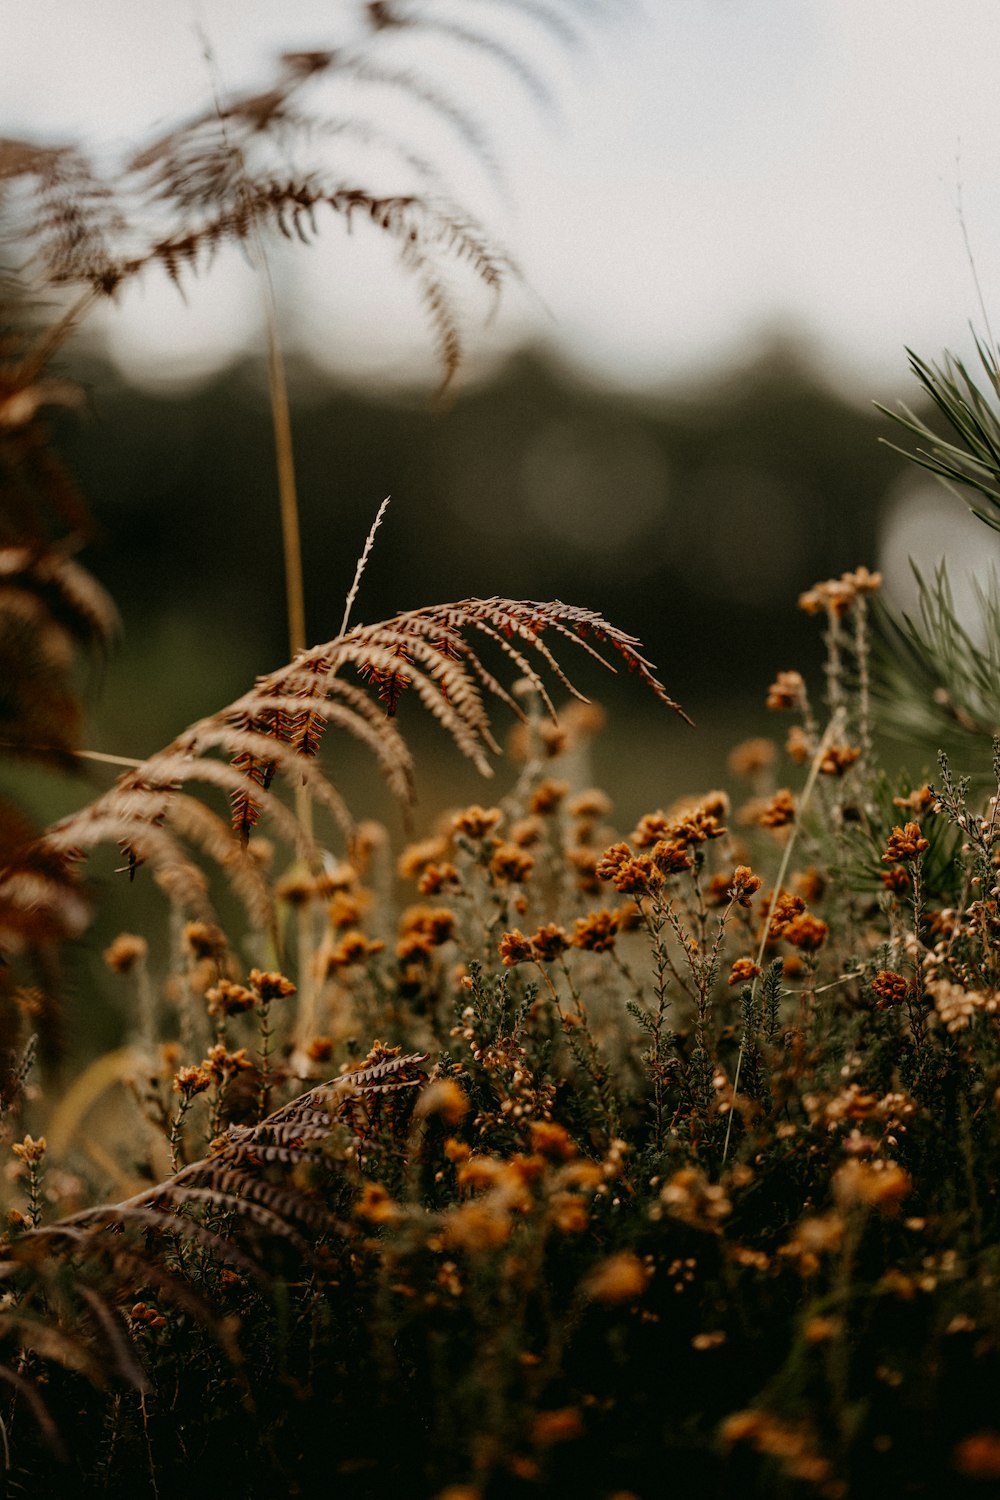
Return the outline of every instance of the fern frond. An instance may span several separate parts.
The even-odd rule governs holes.
[[[314,757],[321,731],[328,723],[350,732],[373,750],[391,789],[406,802],[413,796],[412,765],[405,744],[390,720],[403,687],[408,686],[482,774],[492,774],[487,754],[497,749],[484,699],[487,692],[521,715],[512,696],[472,646],[469,633],[493,640],[555,713],[541,673],[529,659],[532,652],[566,689],[580,696],[544,638],[545,634],[570,642],[611,670],[613,666],[592,642],[607,644],[673,711],[686,718],[638,651],[638,642],[589,610],[563,604],[490,598],[413,610],[372,626],[357,626],[261,679],[249,693],[216,714],[197,722],[159,753],[121,776],[111,789],[49,830],[33,858],[57,863],[105,841],[121,845],[129,875],[149,860],[174,898],[206,915],[207,885],[177,836],[193,841],[221,866],[258,921],[263,914],[261,883],[250,870],[241,848],[263,812],[272,817],[282,834],[310,851],[294,818],[270,786],[277,773],[293,787],[304,783],[317,803],[328,810],[349,842],[354,827],[342,798]],[[228,848],[218,821],[192,810],[189,787],[201,782],[230,796],[233,815],[232,847]],[[349,666],[371,681],[390,718],[379,721],[377,707],[359,688],[336,675]]]

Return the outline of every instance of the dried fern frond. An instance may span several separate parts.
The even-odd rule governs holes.
[[[68,860],[103,841],[119,843],[130,876],[148,860],[177,899],[205,915],[206,887],[181,840],[191,840],[221,867],[260,924],[266,893],[250,866],[245,847],[251,831],[266,810],[286,837],[308,847],[305,835],[271,786],[277,774],[294,786],[303,783],[351,839],[352,825],[345,804],[315,758],[326,727],[344,728],[372,750],[392,792],[406,804],[413,795],[412,761],[393,717],[402,692],[410,689],[484,775],[493,774],[488,755],[497,750],[486,706],[486,695],[496,697],[522,719],[524,712],[480,654],[479,637],[491,642],[556,715],[542,672],[549,671],[570,693],[580,696],[550,646],[570,642],[613,671],[596,645],[606,645],[671,709],[686,718],[639,651],[639,643],[594,612],[566,604],[475,598],[411,611],[371,626],[356,626],[263,678],[241,699],[193,726],[83,809],[51,827],[38,846],[38,859]],[[219,820],[196,813],[188,788],[198,783],[216,787],[231,797],[233,835],[227,840]],[[374,690],[375,700],[340,674],[350,668]]]
[[[158,1370],[145,1367],[137,1309],[152,1300],[168,1313],[185,1315],[220,1343],[235,1372],[240,1360],[231,1322],[220,1317],[205,1292],[213,1285],[212,1268],[223,1266],[266,1294],[273,1283],[274,1251],[280,1268],[290,1255],[319,1271],[318,1247],[326,1240],[352,1243],[357,1230],[338,1219],[331,1206],[343,1168],[327,1147],[332,1135],[355,1128],[358,1107],[413,1093],[427,1080],[427,1054],[400,1055],[376,1044],[367,1060],[349,1073],[311,1089],[252,1127],[231,1126],[207,1157],[122,1202],[83,1210],[50,1225],[30,1230],[0,1245],[0,1281],[7,1296],[0,1317],[0,1376],[22,1393],[47,1443],[58,1440],[58,1428],[47,1403],[55,1369],[83,1378],[94,1386],[123,1385],[141,1393],[154,1391]],[[397,1129],[405,1129],[405,1114],[396,1120]]]
[[[377,92],[388,88],[425,106],[494,171],[495,154],[480,121],[431,76],[397,61],[399,36],[447,37],[465,51],[489,56],[526,88],[537,104],[550,102],[547,85],[518,49],[495,32],[439,7],[374,1],[359,9],[368,22],[366,42],[281,56],[274,79],[263,89],[217,100],[183,124],[158,135],[126,160],[117,172],[103,177],[79,147],[0,141],[0,191],[13,238],[27,246],[36,280],[49,285],[75,284],[93,297],[109,295],[151,265],[160,265],[174,281],[204,265],[225,244],[247,244],[268,229],[308,242],[318,231],[318,210],[327,209],[350,226],[361,217],[397,244],[402,265],[413,275],[434,332],[447,381],[461,358],[460,320],[442,268],[445,260],[462,262],[493,293],[514,270],[509,257],[496,253],[474,217],[437,190],[437,166],[386,130],[380,119]],[[579,42],[579,30],[567,19],[579,7],[536,0],[492,0],[492,12],[501,17],[507,4],[569,46]],[[361,86],[362,99],[347,117],[326,112],[309,101],[311,91],[345,81]],[[368,146],[369,162],[334,165],[316,157],[316,144],[323,141]],[[383,188],[386,162],[394,157],[421,186],[420,193]]]

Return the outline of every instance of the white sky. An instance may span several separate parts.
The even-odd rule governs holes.
[[[545,339],[566,358],[625,383],[672,379],[748,350],[761,330],[790,323],[869,395],[909,394],[904,345],[934,359],[946,347],[969,353],[968,320],[981,321],[956,208],[959,184],[978,274],[1000,332],[1000,115],[995,102],[1000,33],[999,0],[645,0],[645,12],[608,0],[589,55],[574,61],[528,24],[513,29],[492,0],[439,0],[443,9],[517,40],[556,89],[559,119],[547,122],[509,75],[439,42],[411,52],[455,99],[472,105],[495,138],[508,185],[506,197],[489,186],[454,141],[436,136],[448,174],[520,262],[527,290],[514,289],[488,330],[475,303],[468,341],[474,350],[500,349],[527,335]],[[330,44],[345,32],[350,0],[49,0],[0,0],[0,133],[68,140],[122,151],[206,104],[211,92],[195,24],[206,28],[225,84],[234,91],[267,80],[269,59],[279,50]],[[275,258],[286,324],[318,358],[393,377],[430,343],[415,294],[370,236],[346,237],[333,221],[320,246]],[[160,377],[210,364],[257,333],[259,294],[252,274],[231,255],[182,301],[155,278],[129,292],[109,322],[115,349],[129,367],[151,363]],[[382,122],[410,130],[402,106],[381,95]]]

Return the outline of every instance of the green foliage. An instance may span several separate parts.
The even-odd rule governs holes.
[[[956,486],[972,512],[993,529],[1000,529],[1000,414],[960,360],[946,354],[943,363],[935,366],[908,350],[912,369],[924,390],[957,436],[958,442],[946,441],[906,406],[897,412],[882,406],[878,408],[925,444],[908,455],[913,461],[942,479],[953,490]],[[1000,375],[995,354],[977,337],[977,350],[994,400],[1000,392]]]

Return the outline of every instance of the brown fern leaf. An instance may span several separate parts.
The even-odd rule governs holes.
[[[66,860],[108,839],[121,845],[130,877],[148,859],[173,897],[203,915],[207,914],[206,884],[179,839],[192,840],[225,870],[259,923],[264,892],[239,854],[263,810],[269,813],[287,836],[302,843],[301,829],[271,786],[276,774],[294,786],[303,783],[351,839],[353,826],[342,800],[314,757],[320,731],[328,722],[347,729],[373,749],[392,789],[405,800],[413,794],[410,756],[391,719],[404,686],[410,688],[483,774],[492,774],[487,752],[497,751],[483,695],[490,694],[521,715],[509,691],[483,662],[469,637],[479,635],[494,642],[555,713],[534,655],[571,693],[576,691],[544,637],[570,641],[607,667],[612,666],[591,641],[607,644],[674,711],[687,718],[659,682],[634,640],[592,611],[563,604],[478,598],[411,611],[377,625],[354,627],[344,635],[299,656],[289,666],[263,678],[239,701],[194,725],[85,808],[53,826],[31,856],[37,862]],[[217,822],[194,811],[187,788],[199,782],[225,790],[233,810],[234,839],[229,850]],[[337,674],[351,666],[372,682],[389,719],[374,720],[375,704]]]
[[[518,52],[486,33],[446,19],[422,14],[408,14],[405,6],[388,0],[369,0],[366,8],[369,21],[375,31],[415,28],[423,32],[435,32],[458,41],[470,49],[481,52],[497,61],[509,72],[519,79],[537,103],[544,106],[552,104],[550,91],[538,74],[527,64]]]

